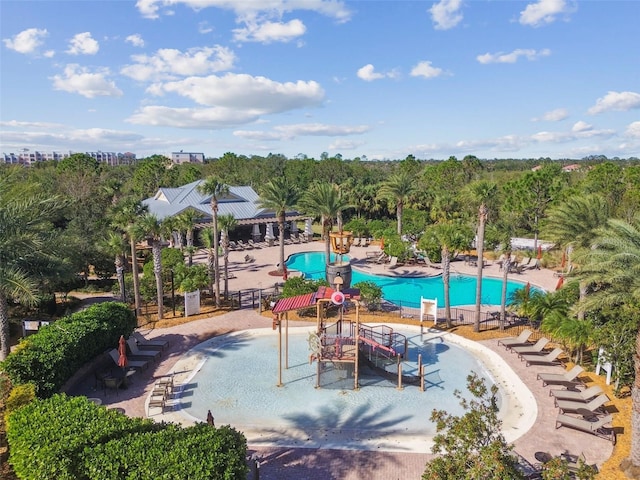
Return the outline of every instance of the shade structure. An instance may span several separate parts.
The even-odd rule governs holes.
[[[274,240],[275,238],[273,228],[273,224],[270,222],[266,224],[266,229],[265,240]]]
[[[560,276],[557,283],[556,288],[556,290],[560,289],[562,286],[564,282],[564,277],[562,276]]]
[[[126,340],[123,334],[120,338],[119,341],[118,352],[119,356],[118,361],[118,366],[122,368],[126,367],[128,362],[127,359],[127,351]]]
[[[312,228],[312,220],[311,218],[307,218],[305,221],[305,229],[304,231],[305,235],[310,236],[312,236],[313,233]]]

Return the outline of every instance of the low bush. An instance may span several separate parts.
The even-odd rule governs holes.
[[[117,346],[120,335],[128,336],[136,326],[136,320],[133,313],[126,305],[113,302],[95,304],[87,309],[56,321],[49,326],[41,327],[37,333],[24,339],[15,351],[9,355],[0,366],[6,372],[14,385],[34,383],[38,397],[45,398],[58,391],[75,372],[98,355]]]
[[[11,451],[10,461],[17,475],[23,480],[99,480],[133,478],[140,480],[171,479],[246,479],[246,438],[228,425],[218,428],[202,423],[186,428],[174,424],[156,423],[148,419],[133,418],[91,403],[84,397],[68,397],[62,393],[45,400],[36,400],[11,414],[9,418],[8,438]]]

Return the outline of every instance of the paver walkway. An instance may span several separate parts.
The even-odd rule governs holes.
[[[278,448],[266,448],[250,445],[250,453],[257,455],[261,462],[260,475],[261,480],[299,480],[330,479],[353,480],[365,478],[372,479],[419,479],[430,456],[427,452],[423,454],[373,451]],[[254,328],[271,328],[271,319],[250,310],[240,310],[216,317],[196,321],[165,329],[144,332],[149,338],[160,337],[170,341],[170,348],[162,354],[161,360],[145,372],[138,374],[129,388],[118,392],[95,390],[92,374],[79,381],[69,393],[100,398],[108,408],[120,408],[129,416],[146,417],[145,403],[154,383],[155,379],[172,371],[186,351],[210,337],[232,331]],[[548,371],[561,372],[561,367],[527,367],[515,355],[498,346],[496,339],[481,342],[502,357],[531,390],[537,402],[538,414],[533,428],[514,442],[516,451],[531,463],[536,463],[535,454],[542,451],[555,455],[565,452],[576,454],[584,453],[589,463],[602,464],[612,453],[612,444],[606,440],[566,428],[555,429],[556,409],[546,387],[536,378],[537,372]],[[274,269],[278,255],[277,246],[248,252],[232,252],[231,260],[236,278],[230,280],[230,289],[257,287],[266,288],[276,282],[267,272]],[[531,270],[517,277],[552,291],[556,280],[548,270]],[[322,250],[323,244],[315,243],[286,246],[287,255],[299,251]],[[475,268],[456,261],[455,267],[462,273],[475,273]],[[487,275],[500,276],[497,265],[486,266]],[[352,258],[365,258],[365,250],[361,248],[352,251]],[[249,252],[256,260],[245,264],[244,257]],[[290,322],[292,326],[309,324],[305,322]],[[160,418],[151,410],[151,418]],[[402,274],[402,270],[396,269],[393,274]],[[176,377],[179,384],[180,374],[177,370]]]

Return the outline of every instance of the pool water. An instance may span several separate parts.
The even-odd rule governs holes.
[[[363,368],[360,377],[360,390],[354,391],[352,379],[349,388],[315,388],[317,363],[309,363],[308,335],[312,327],[289,328],[289,368],[282,371],[283,386],[278,387],[278,333],[269,329],[257,329],[212,338],[198,347],[205,359],[183,394],[183,412],[197,421],[204,421],[208,410],[212,410],[216,425],[230,425],[245,433],[252,444],[261,443],[278,446],[371,449],[390,448],[409,449],[407,442],[417,443],[420,451],[427,452],[427,443],[435,433],[435,426],[429,418],[433,409],[445,409],[456,416],[464,412],[453,394],[457,389],[467,398],[466,377],[474,371],[490,384],[494,382],[483,363],[466,350],[443,336],[441,332],[424,331],[416,327],[403,326],[393,329],[408,337],[407,361],[403,365],[403,375],[417,375],[417,357],[422,354],[427,389],[422,393],[417,385],[406,385],[399,391],[395,381],[385,379],[375,371]],[[193,386],[197,394],[189,395],[189,385]]]
[[[362,272],[353,267],[351,285],[364,281],[372,281],[381,287],[384,299],[397,305],[408,307],[419,308],[421,296],[428,299],[437,298],[439,308],[444,306],[444,286],[441,274],[434,277],[407,277],[374,275]],[[325,278],[325,254],[321,252],[306,252],[292,255],[286,262],[288,270],[296,270],[304,273],[305,277],[316,280]],[[472,305],[476,302],[476,293],[477,277],[450,272],[450,298],[451,306]],[[483,277],[482,282],[482,297],[481,304],[486,305],[500,305],[502,293],[502,279]],[[524,288],[525,284],[521,282],[507,281],[507,300],[515,290]],[[343,261],[348,261],[348,256],[343,256]]]

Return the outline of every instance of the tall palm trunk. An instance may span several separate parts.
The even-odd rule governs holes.
[[[162,320],[164,318],[163,289],[161,249],[160,241],[155,238],[152,242],[152,248],[154,268],[154,273],[156,281],[157,296],[158,314],[158,320]]]
[[[132,270],[132,276],[134,292],[134,300],[136,312],[136,315],[142,315],[141,302],[139,276],[139,270],[137,260],[136,240],[134,235],[130,234],[130,239]]]
[[[283,213],[280,215],[278,215],[279,240],[280,260],[280,266],[279,270],[284,272],[285,266],[285,254],[284,241],[285,219],[285,214]]]
[[[632,389],[632,404],[631,427],[631,431],[632,435],[631,440],[631,449],[629,458],[634,466],[637,468],[640,466],[640,329],[636,338],[636,350],[634,356],[635,379]]]
[[[482,299],[482,284],[484,261],[484,241],[485,225],[488,211],[486,206],[483,202],[479,207],[478,218],[479,222],[478,227],[476,247],[477,255],[477,275],[476,298],[474,332],[479,332],[480,326],[480,314]]]
[[[332,227],[330,221],[327,217],[323,216],[321,218],[324,239],[325,245],[325,264],[328,266],[331,262],[331,253],[330,232]]]
[[[223,252],[224,274],[224,296],[225,300],[228,300],[229,293],[228,280],[229,279],[228,270],[229,246],[230,246],[229,239],[229,235],[226,231],[223,242]]]
[[[443,247],[441,253],[442,257],[443,277],[444,296],[445,308],[445,316],[447,327],[450,328],[452,327],[452,323],[450,301],[450,264],[449,251],[447,247]]]
[[[117,282],[118,280],[121,301],[126,302],[125,282],[124,273],[124,262],[121,254],[117,254],[115,257],[114,263],[116,270]]]
[[[397,233],[398,235],[402,235],[402,226],[403,206],[403,202],[399,201],[397,205]]]
[[[219,259],[219,255],[218,248],[219,244],[218,239],[218,205],[217,201],[212,201],[212,208],[213,216],[212,214],[213,232],[213,251],[215,288],[215,303],[216,307],[220,307],[220,282]]]
[[[506,312],[507,290],[508,274],[510,269],[511,259],[511,251],[509,250],[505,252],[505,257],[503,261],[503,276],[501,297],[500,324],[500,329],[503,330],[506,320]]]

